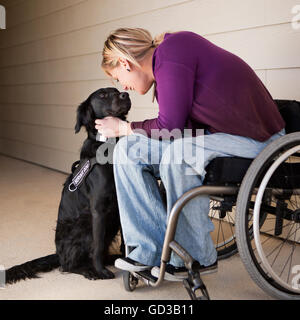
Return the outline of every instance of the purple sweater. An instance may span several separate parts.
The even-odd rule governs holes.
[[[220,132],[249,137],[259,141],[264,141],[283,128],[285,124],[270,94],[253,70],[239,57],[217,46],[197,34],[185,31],[172,34],[166,34],[164,40],[154,51],[152,63],[153,71],[157,86],[155,94],[159,105],[159,113],[157,118],[138,122],[132,122],[130,127],[134,130],[139,128],[144,129],[150,138],[152,129],[168,129],[201,128],[208,129],[211,133]]]

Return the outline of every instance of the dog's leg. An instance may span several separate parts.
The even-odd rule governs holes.
[[[104,263],[104,259],[107,254],[108,248],[105,248],[105,234],[106,230],[105,225],[105,220],[107,219],[106,215],[106,209],[102,204],[106,202],[102,199],[98,199],[91,205],[92,219],[93,241],[93,251],[92,255],[93,265],[98,274],[101,279],[110,279],[114,278],[114,274],[112,272],[105,268]],[[98,204],[101,203],[101,205]]]
[[[120,251],[122,256],[124,257],[126,252],[124,251],[126,251],[125,248],[125,243],[122,230],[121,225],[120,228],[120,232],[121,238]]]

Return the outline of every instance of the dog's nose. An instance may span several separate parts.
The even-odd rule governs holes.
[[[123,92],[119,95],[120,99],[126,100],[124,99],[126,99],[130,96],[129,95],[127,92]]]

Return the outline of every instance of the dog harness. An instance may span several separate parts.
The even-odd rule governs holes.
[[[86,177],[90,172],[94,166],[96,163],[97,165],[96,157],[89,159],[85,159],[74,162],[72,166],[73,177],[72,182],[69,184],[68,188],[70,192],[72,192],[76,191]]]
[[[90,159],[85,159],[79,160],[75,162],[72,164],[72,168],[73,178],[71,183],[69,184],[68,189],[71,192],[73,192],[77,190],[77,189],[93,168],[95,164],[102,164],[106,162],[107,158],[102,159],[102,157],[98,155],[96,155],[98,156]],[[113,146],[114,147],[118,139],[114,138],[106,138],[97,133],[96,137],[96,141],[101,141]],[[98,162],[97,160],[98,157]]]

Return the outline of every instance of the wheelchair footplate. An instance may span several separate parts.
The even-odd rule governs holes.
[[[176,241],[172,241],[169,246],[174,251],[182,258],[188,271],[188,277],[185,279],[183,279],[183,285],[187,291],[189,296],[193,300],[210,300],[208,292],[205,285],[200,276],[199,270],[201,265],[191,257],[186,250],[179,245]],[[149,286],[156,287],[161,283],[161,279],[157,278],[151,274],[151,270],[144,270],[146,271],[132,272],[127,271],[123,273],[123,280],[126,291],[131,291],[135,290],[139,280],[140,280]],[[164,277],[165,269],[164,270],[158,278]]]
[[[150,285],[150,282],[155,283],[157,279],[158,278],[154,277],[151,273],[151,270],[144,270],[146,271],[134,272],[133,274],[136,278],[141,280],[148,285]]]

